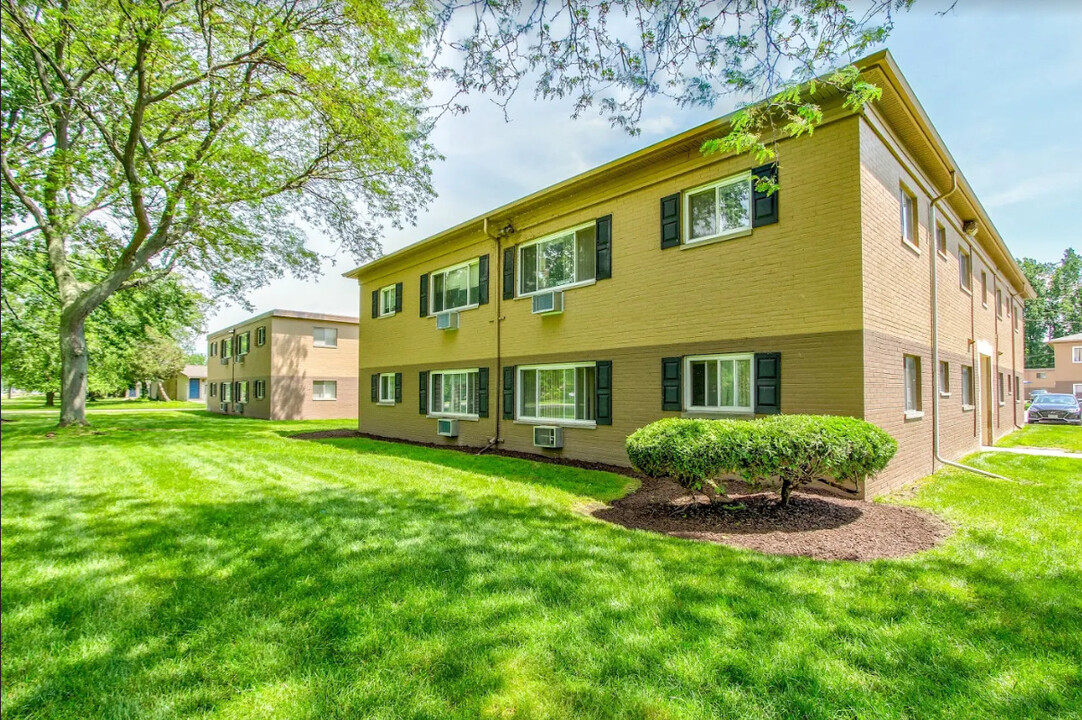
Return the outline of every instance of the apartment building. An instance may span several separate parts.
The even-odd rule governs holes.
[[[1082,399],[1082,332],[1052,339],[1048,344],[1054,349],[1053,367],[1025,369],[1025,391],[1044,390],[1050,393],[1072,394]]]
[[[358,384],[356,366],[358,350],[358,319],[353,317],[283,310],[272,310],[208,335],[207,409],[214,412],[277,420],[323,419],[355,417],[358,411]]]
[[[882,51],[859,62],[865,76],[883,89],[883,98],[857,115],[845,109],[837,96],[823,95],[824,121],[812,136],[779,140],[777,162],[759,167],[749,156],[701,155],[702,142],[726,132],[728,117],[711,122],[501,207],[346,273],[361,286],[360,383],[371,383],[359,405],[359,430],[384,437],[470,446],[487,446],[626,466],[625,439],[635,428],[671,416],[754,418],[773,413],[825,413],[865,418],[893,434],[900,449],[887,470],[858,490],[868,497],[930,473],[945,459],[956,459],[1022,424],[1022,303],[1033,291],[889,54]],[[776,175],[782,189],[773,194],[758,192],[754,177]]]

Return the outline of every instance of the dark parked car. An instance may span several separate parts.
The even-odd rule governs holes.
[[[1045,422],[1063,424],[1082,425],[1082,410],[1077,399],[1073,395],[1045,393],[1036,397],[1028,409],[1028,423],[1040,423]]]
[[[1029,393],[1029,399],[1032,401],[1036,399],[1041,395],[1049,394],[1047,390],[1039,389],[1041,390],[1034,390]]]

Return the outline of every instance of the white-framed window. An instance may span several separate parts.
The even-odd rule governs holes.
[[[336,400],[337,394],[337,382],[332,380],[318,380],[313,382],[313,400],[320,401],[332,401]]]
[[[209,397],[217,397],[217,383],[209,383]]]
[[[901,238],[915,248],[919,248],[919,234],[917,214],[917,200],[914,194],[903,185],[899,189],[900,206]]]
[[[733,412],[748,413],[753,412],[753,353],[691,356],[685,358],[684,376],[685,380],[685,408],[692,412]]]
[[[964,408],[972,407],[974,403],[974,379],[972,366],[962,366],[961,371],[961,400]]]
[[[596,363],[567,363],[554,365],[520,366],[517,370],[517,408],[516,419],[529,422],[594,425],[596,421]]]
[[[430,274],[429,309],[431,315],[447,311],[470,309],[477,306],[479,302],[479,258],[474,258],[469,261],[445,268]]]
[[[266,326],[259,326],[256,330],[256,346],[263,346],[266,341]]]
[[[249,381],[245,380],[243,381],[237,381],[235,394],[236,402],[243,404],[249,402]]]
[[[313,327],[313,334],[314,346],[321,347],[333,348],[337,347],[337,340],[338,332],[337,328],[331,327]]]
[[[1002,289],[996,288],[995,292],[996,302],[996,311],[998,319],[1002,319],[1004,311],[1003,304],[1003,294]]]
[[[391,285],[379,289],[379,317],[385,317],[394,315],[396,313],[397,301],[396,285]]]
[[[378,402],[381,404],[395,404],[395,381],[396,377],[395,373],[380,373],[378,383]]]
[[[987,272],[983,270],[981,272],[981,294],[983,307],[987,308],[988,306],[989,293]]]
[[[685,191],[683,197],[684,242],[688,244],[721,238],[750,230],[752,225],[752,188],[750,171],[739,174]]]
[[[1073,383],[1073,394],[1077,397],[1082,397],[1082,383]]]
[[[997,387],[997,395],[1000,406],[1005,403],[1005,378],[1003,372],[998,372]]]
[[[209,343],[209,348],[208,357],[217,357],[217,351],[218,345],[217,340],[213,342]]]
[[[596,223],[591,222],[525,243],[518,248],[518,296],[529,296],[537,293],[590,282],[596,278]]]
[[[250,331],[236,335],[234,341],[234,355],[238,357],[248,355],[250,348]]]
[[[936,222],[936,248],[941,257],[946,258],[948,257],[947,244],[947,236],[945,227],[940,223]]]
[[[477,398],[477,387],[479,375],[478,368],[432,371],[429,375],[429,415],[435,417],[478,418]]]
[[[971,251],[959,243],[958,253],[959,267],[959,278],[960,286],[968,292],[972,293],[973,279],[973,271]]]
[[[265,398],[266,394],[266,380],[254,380],[254,392],[255,398],[261,400]]]
[[[1037,372],[1036,374],[1036,378],[1039,379],[1046,379],[1047,377],[1047,373],[1045,372]]]
[[[921,382],[921,362],[919,356],[904,355],[905,410],[906,414],[918,414],[922,412]]]
[[[232,384],[228,382],[221,382],[220,401],[226,403],[232,402]]]
[[[938,390],[942,396],[950,396],[950,379],[949,362],[945,361],[939,361],[938,386]]]
[[[1072,364],[1082,364],[1082,346],[1072,346]]]

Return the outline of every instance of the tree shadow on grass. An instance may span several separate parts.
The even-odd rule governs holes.
[[[964,705],[976,715],[1034,717],[1063,708],[1063,661],[1079,655],[1058,632],[1078,625],[1067,604],[1053,628],[1031,615],[1051,598],[1069,599],[1082,581],[1078,571],[1023,582],[991,565],[958,562],[940,554],[922,561],[854,566],[770,557],[628,533],[551,509],[368,488],[361,494],[344,490],[270,494],[244,501],[168,504],[110,493],[70,494],[3,489],[4,529],[5,716],[104,717],[211,712],[255,716],[270,707],[288,717],[644,716],[708,718],[732,715],[824,716],[843,707],[856,716],[887,716]],[[1032,654],[1035,644],[1045,653],[1046,684],[1001,694],[988,681]],[[966,592],[945,592],[941,586],[960,584]]]

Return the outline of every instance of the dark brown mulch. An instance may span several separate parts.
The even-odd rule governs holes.
[[[901,557],[934,547],[950,534],[949,526],[935,516],[915,508],[873,503],[810,491],[793,492],[788,508],[778,507],[776,493],[758,492],[739,483],[729,483],[729,497],[710,504],[702,495],[692,499],[688,492],[672,481],[646,479],[639,490],[592,514],[596,517],[630,528],[642,529],[678,537],[719,543],[772,554],[797,555],[819,559],[861,561]]]
[[[536,453],[529,453],[488,447],[459,445],[448,443],[414,441],[370,434],[348,429],[337,429],[293,434],[290,438],[310,440],[341,438],[360,438],[435,449],[450,450],[477,455],[485,454],[520,459],[617,474],[635,478],[643,478],[631,468]]]

